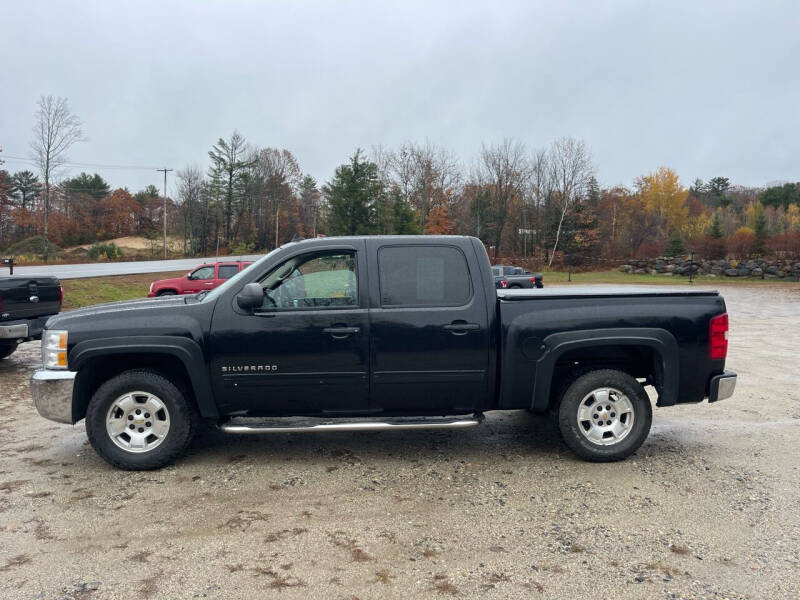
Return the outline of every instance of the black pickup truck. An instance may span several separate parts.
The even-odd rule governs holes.
[[[184,451],[202,418],[231,433],[465,427],[479,424],[485,411],[526,409],[554,414],[564,440],[579,457],[597,462],[623,459],[642,445],[651,427],[652,407],[644,386],[653,386],[659,406],[725,399],[733,393],[737,375],[725,370],[728,323],[724,300],[715,292],[670,289],[600,288],[497,291],[486,251],[479,239],[453,236],[327,238],[294,242],[276,249],[211,292],[100,305],[50,318],[42,340],[44,369],[35,372],[31,381],[33,399],[41,416],[70,425],[85,418],[88,437],[95,450],[110,463],[124,469],[155,469],[172,461]]]
[[[8,357],[16,350],[19,343],[40,338],[45,323],[50,316],[60,313],[62,299],[62,290],[58,278],[43,276],[20,277],[0,277],[0,359]]]

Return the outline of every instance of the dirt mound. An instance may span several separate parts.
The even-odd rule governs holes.
[[[124,249],[141,250],[146,250],[156,248],[163,248],[163,238],[160,237],[154,241],[141,236],[126,236],[109,240],[105,240],[103,243],[108,244],[113,243],[117,246]],[[172,236],[168,237],[169,250],[178,251],[182,250],[183,240],[177,237]],[[95,243],[91,243],[68,248],[67,251],[82,249],[88,250]]]

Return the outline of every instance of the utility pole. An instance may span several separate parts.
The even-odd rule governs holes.
[[[167,259],[167,172],[174,170],[172,169],[162,168],[164,169],[155,169],[159,172],[164,172],[164,189],[163,212],[163,243],[164,259]]]

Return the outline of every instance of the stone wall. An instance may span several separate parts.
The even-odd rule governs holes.
[[[632,259],[619,267],[619,271],[627,273],[648,274],[654,274],[658,273],[687,276],[691,273],[715,277],[740,277],[800,280],[800,262],[789,260],[770,260],[756,259],[739,261],[731,260],[696,260],[692,261],[687,258],[662,258],[644,260]]]

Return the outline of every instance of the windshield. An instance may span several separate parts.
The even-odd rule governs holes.
[[[283,247],[279,247],[271,251],[255,262],[244,268],[231,278],[226,280],[225,282],[212,290],[199,300],[203,302],[214,301],[227,290],[234,286],[244,277],[249,275],[250,270],[257,266],[263,264],[266,260]]]

